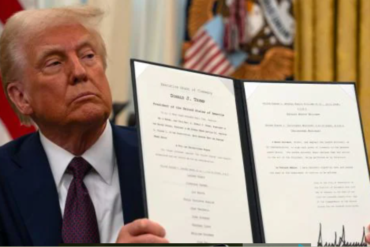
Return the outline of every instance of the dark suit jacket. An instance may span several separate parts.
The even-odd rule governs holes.
[[[62,220],[56,185],[46,155],[39,138],[39,133],[33,133],[0,147],[0,245],[58,245],[61,241],[61,234]],[[142,195],[141,173],[140,172],[137,135],[136,130],[112,125],[114,146],[117,160],[124,217],[125,224],[144,216],[144,207]]]

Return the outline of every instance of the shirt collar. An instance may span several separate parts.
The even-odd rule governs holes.
[[[111,184],[115,162],[115,155],[113,145],[112,127],[108,121],[102,134],[92,147],[91,147],[81,156],[90,163],[90,164],[103,179],[107,184]],[[58,187],[65,172],[69,164],[75,155],[60,147],[51,141],[40,132],[40,139],[46,153],[54,178],[55,182]]]

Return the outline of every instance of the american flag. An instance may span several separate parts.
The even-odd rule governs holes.
[[[191,44],[184,57],[184,68],[209,73],[228,76],[239,66],[244,62],[247,56],[245,52],[239,51],[229,54],[223,49],[224,31],[224,26],[222,17],[218,15],[199,29],[192,39]]]
[[[20,122],[16,115],[11,108],[11,107],[7,101],[5,94],[1,86],[0,93],[0,146],[5,143],[11,140],[21,136],[25,134],[33,132],[36,130],[33,126],[29,127],[23,126]],[[6,21],[10,16],[19,11],[22,10],[25,3],[17,0],[0,0],[0,34]],[[0,79],[0,85],[2,83]]]

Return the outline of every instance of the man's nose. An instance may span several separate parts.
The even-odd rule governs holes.
[[[70,80],[72,84],[76,84],[78,83],[87,81],[87,74],[86,69],[80,58],[77,56],[73,56],[71,57],[70,58],[71,72],[71,76]]]

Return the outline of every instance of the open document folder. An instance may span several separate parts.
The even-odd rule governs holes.
[[[369,171],[354,83],[261,82],[237,80],[140,61],[132,59],[132,76],[141,147],[141,158],[146,216],[164,226],[167,232],[167,237],[171,242],[226,243],[310,243],[315,246],[335,243],[364,245],[365,226],[370,223],[370,188]]]

